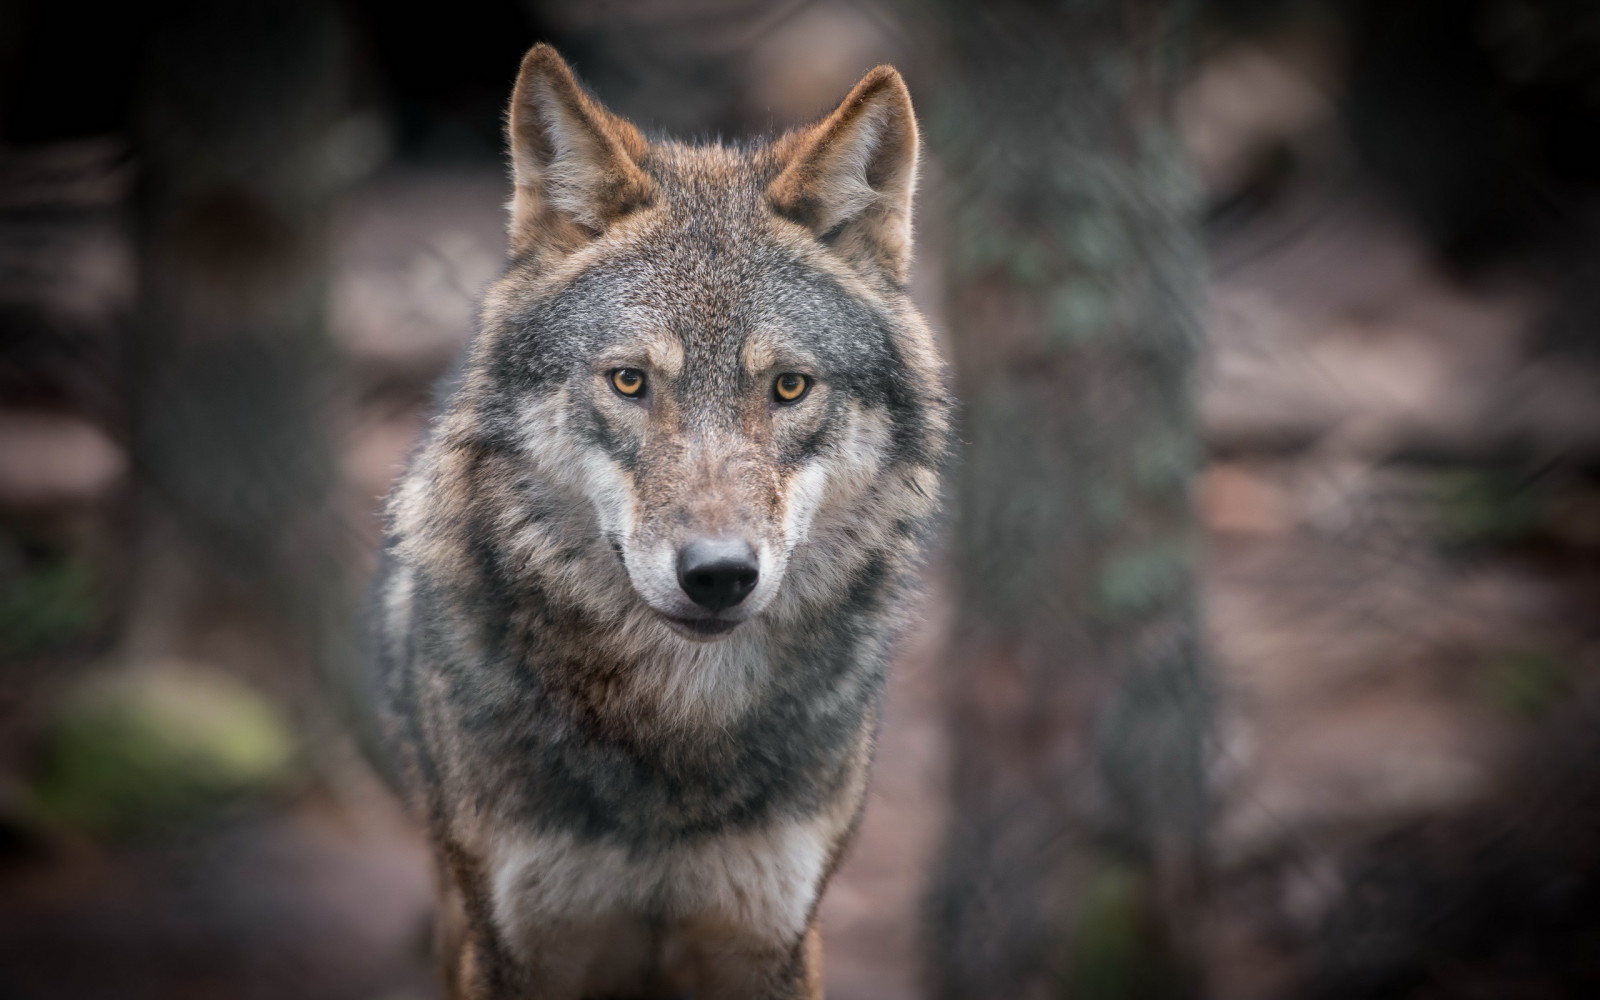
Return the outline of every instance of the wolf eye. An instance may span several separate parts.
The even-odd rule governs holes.
[[[778,376],[774,383],[774,394],[780,403],[795,403],[805,396],[811,386],[811,380],[808,376],[797,373],[783,373]]]
[[[636,398],[642,395],[645,387],[645,373],[639,369],[629,368],[617,368],[610,373],[610,380],[617,393],[629,398]]]

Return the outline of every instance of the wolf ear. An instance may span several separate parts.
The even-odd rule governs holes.
[[[569,67],[550,45],[536,44],[523,59],[508,114],[508,137],[514,185],[510,227],[510,245],[514,254],[550,245],[562,250],[575,249],[623,216],[654,201],[656,187],[637,163],[649,144],[632,124],[608,111],[582,90]]]
[[[766,192],[773,211],[802,225],[847,256],[879,265],[895,280],[903,282],[907,278],[911,249],[911,218],[919,144],[918,131],[907,87],[899,73],[888,65],[870,71],[829,116],[780,139],[775,147],[784,165]]]

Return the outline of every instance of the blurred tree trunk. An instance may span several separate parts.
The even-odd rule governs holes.
[[[951,326],[964,416],[964,462],[955,477],[952,573],[958,608],[946,682],[954,754],[952,820],[929,894],[930,983],[938,997],[1179,997],[1201,992],[1184,918],[1196,898],[1211,807],[1206,785],[1212,696],[1196,630],[1193,568],[1196,533],[1188,496],[1199,453],[1191,384],[1196,355],[1200,260],[1192,223],[1190,180],[1168,116],[1182,56],[1185,11],[1161,0],[996,1],[945,6],[950,65],[933,119],[953,218],[947,239]]]
[[[335,656],[349,617],[347,552],[338,529],[330,409],[335,360],[324,322],[329,217],[338,177],[333,137],[344,99],[341,27],[330,5],[310,0],[245,0],[235,3],[176,2],[165,5],[142,72],[135,133],[142,175],[137,217],[141,306],[133,349],[133,417],[140,545],[130,646],[133,657],[227,657],[283,693],[304,692],[306,677],[282,665],[323,666]],[[206,641],[241,624],[248,638],[219,650]]]

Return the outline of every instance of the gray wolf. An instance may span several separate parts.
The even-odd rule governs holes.
[[[374,599],[376,720],[388,769],[429,831],[442,885],[438,948],[450,996],[776,998],[821,996],[816,906],[861,814],[889,645],[905,618],[938,501],[951,410],[943,363],[906,290],[919,137],[907,90],[895,69],[875,68],[821,121],[761,143],[693,146],[649,139],[587,95],[555,50],[541,44],[526,55],[510,106],[508,132],[513,183],[506,272],[488,291],[456,382],[388,505],[389,533]]]

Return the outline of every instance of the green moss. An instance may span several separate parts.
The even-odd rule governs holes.
[[[1492,662],[1485,676],[1485,688],[1488,700],[1501,710],[1526,719],[1533,719],[1542,715],[1570,690],[1571,670],[1564,660],[1548,651],[1533,649],[1508,651]]]
[[[80,635],[92,626],[100,615],[101,599],[90,568],[80,561],[59,556],[18,574],[12,583],[0,591],[0,658],[14,660],[38,654]]]
[[[1149,434],[1142,440],[1132,456],[1135,482],[1140,488],[1153,491],[1180,491],[1187,487],[1200,460],[1196,439],[1184,429],[1172,432]]]
[[[1053,256],[1049,249],[1037,239],[1018,236],[1009,246],[1008,276],[1015,284],[1025,289],[1041,287],[1050,276]]]
[[[96,679],[67,696],[54,714],[44,735],[41,760],[30,786],[41,813],[57,823],[96,834],[119,834],[206,817],[222,805],[281,786],[290,773],[295,748],[289,725],[275,705],[231,678],[212,672],[167,670]]]
[[[1137,550],[1114,556],[1107,561],[1097,580],[1097,591],[1099,610],[1102,616],[1113,621],[1120,621],[1147,612],[1161,603],[1188,581],[1191,554],[1187,545],[1172,540],[1149,544]]]
[[[1148,911],[1148,876],[1129,866],[1110,863],[1095,872],[1085,888],[1076,919],[1068,975],[1060,995],[1071,1000],[1156,1000],[1187,995],[1172,957],[1165,950]]]
[[[1461,468],[1439,472],[1433,483],[1437,528],[1441,541],[1455,545],[1482,545],[1505,544],[1524,538],[1538,528],[1546,513],[1548,497],[1545,490],[1503,470],[1472,468]]]
[[[1096,214],[1086,212],[1073,221],[1068,230],[1068,249],[1079,265],[1092,271],[1105,272],[1123,263],[1130,252],[1125,231],[1120,221],[1106,214]]]
[[[1074,280],[1063,283],[1050,294],[1047,306],[1050,337],[1057,345],[1075,345],[1093,342],[1102,336],[1109,317],[1109,303],[1103,290],[1087,280]]]

